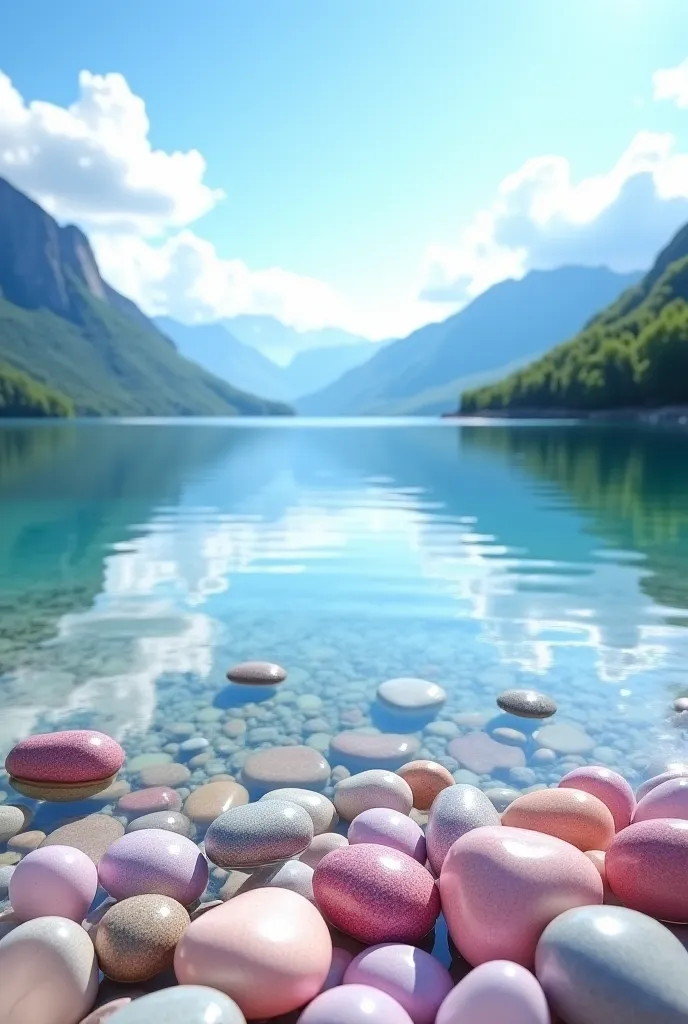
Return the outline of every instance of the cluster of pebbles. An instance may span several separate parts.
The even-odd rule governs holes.
[[[328,761],[316,744],[277,744],[272,732],[242,758],[239,772],[221,761],[221,742],[196,733],[193,723],[173,723],[168,749],[127,755],[117,741],[87,728],[31,735],[17,743],[5,760],[9,800],[0,807],[0,970],[0,1024],[151,1024],[242,1024],[269,1020],[305,1024],[573,1024],[686,1024],[688,1015],[688,763],[667,762],[636,788],[611,766],[586,762],[593,748],[577,724],[556,721],[557,704],[536,690],[506,690],[496,698],[500,713],[488,718],[477,713],[436,721],[448,697],[440,685],[403,676],[381,684],[376,699],[397,721],[434,723],[450,754],[435,761],[411,731],[389,731],[349,728],[328,740]],[[229,669],[230,685],[273,692],[287,679],[281,666],[252,661]],[[263,727],[209,706],[204,720],[232,742]],[[532,766],[567,769],[545,784],[534,784]],[[322,702],[300,695],[301,707],[317,720]],[[673,715],[688,713],[678,698]]]

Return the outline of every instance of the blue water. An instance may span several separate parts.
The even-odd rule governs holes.
[[[340,423],[188,421],[1,425],[0,437],[0,756],[23,734],[48,728],[91,725],[117,735],[130,755],[159,751],[170,742],[169,726],[190,720],[211,742],[211,764],[193,773],[192,787],[219,770],[238,773],[248,750],[277,743],[313,742],[328,757],[328,737],[348,728],[401,730],[383,715],[374,697],[377,684],[393,676],[421,676],[443,685],[450,698],[432,722],[408,722],[422,753],[461,770],[448,745],[467,729],[454,720],[463,711],[494,715],[496,695],[505,687],[534,685],[559,701],[559,718],[589,736],[589,750],[530,763],[525,777],[483,774],[477,784],[550,785],[575,763],[603,761],[637,780],[665,761],[688,756],[688,731],[671,717],[671,700],[688,689],[688,434],[670,429],[564,424],[469,425],[429,422]],[[291,671],[281,695],[241,708],[229,707],[212,723],[195,718],[203,708],[221,706],[227,666],[247,658],[276,660]],[[236,714],[247,719],[248,734],[228,742],[220,726]],[[267,727],[271,738],[251,739],[255,727]]]

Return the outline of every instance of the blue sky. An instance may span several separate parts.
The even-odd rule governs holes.
[[[253,0],[124,0],[101,6],[81,0],[28,0],[3,12],[0,70],[11,83],[0,84],[0,172],[48,207],[61,220],[78,220],[90,233],[106,275],[151,312],[168,312],[188,321],[245,312],[271,312],[302,328],[332,322],[378,336],[397,334],[449,312],[501,277],[564,262],[604,262],[622,269],[644,264],[688,213],[688,63],[688,2],[681,0]]]

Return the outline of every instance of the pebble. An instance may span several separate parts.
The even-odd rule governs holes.
[[[384,681],[377,689],[377,696],[380,701],[398,710],[422,711],[440,708],[446,701],[447,697],[446,691],[441,687],[424,679],[408,677],[400,677]]]
[[[254,787],[262,791],[268,791],[278,787],[291,787],[323,790],[330,777],[330,766],[322,754],[309,746],[279,746],[252,753],[246,759],[242,767],[242,782],[249,787]]]
[[[287,671],[278,664],[260,661],[247,661],[231,667],[226,674],[228,679],[235,683],[253,685],[274,685],[284,682],[287,677]]]
[[[663,772],[649,779],[640,785],[636,792],[636,800],[639,802],[650,792],[658,786],[671,779],[688,777],[688,768],[679,768],[674,770]]]
[[[385,992],[365,985],[351,984],[333,988],[321,994],[308,1005],[298,1019],[298,1024],[412,1024],[412,1020],[400,1004]]]
[[[181,985],[206,985],[225,993],[234,999],[248,1019],[271,1018],[294,1010],[308,1002],[321,990],[331,965],[332,945],[329,930],[318,910],[300,895],[280,888],[264,888],[241,894],[191,923],[177,947],[174,964],[176,977]]]
[[[9,775],[21,780],[34,783],[78,784],[96,782],[116,775],[124,761],[124,752],[116,741],[103,733],[92,730],[70,730],[28,736],[19,742],[6,757],[5,767]]]
[[[366,733],[351,731],[344,731],[333,737],[330,745],[332,754],[338,759],[359,770],[371,768],[396,770],[405,763],[414,758],[420,748],[420,741],[412,735],[385,733]]]
[[[100,803],[113,801],[114,803],[122,796],[131,791],[130,783],[123,779],[116,779],[105,788],[98,791],[87,799]]]
[[[173,789],[163,786],[157,786],[133,791],[121,797],[116,806],[117,812],[132,817],[160,811],[177,811],[181,809],[182,801],[178,793]]]
[[[371,769],[351,776],[337,783],[334,792],[334,805],[338,813],[344,820],[351,821],[364,811],[374,808],[388,808],[408,815],[413,805],[413,792],[407,782],[400,775],[381,769]]]
[[[509,745],[520,746],[526,746],[528,739],[525,734],[518,730],[508,727],[497,727],[491,732],[492,737],[499,742]]]
[[[161,752],[146,752],[138,755],[127,761],[126,766],[127,773],[137,773],[146,768],[151,766],[165,764],[172,762],[171,755]]]
[[[95,896],[98,885],[98,872],[90,858],[79,850],[68,846],[53,846],[36,850],[26,855],[16,868],[9,882],[9,897],[14,913],[20,920],[25,921],[44,916],[64,917],[79,923],[84,919]]]
[[[8,895],[9,885],[12,875],[16,869],[15,866],[7,865],[0,867],[0,901],[6,899]],[[344,839],[345,845],[348,841]]]
[[[233,781],[217,781],[207,783],[192,792],[186,799],[183,806],[183,813],[195,824],[201,826],[207,826],[221,814],[235,807],[247,804],[249,800],[249,795],[246,789],[238,783]]]
[[[261,801],[277,800],[286,801],[297,804],[305,809],[312,819],[314,836],[329,832],[336,827],[339,819],[338,814],[333,803],[324,795],[310,790],[295,788],[282,788],[273,790],[261,797]]]
[[[196,754],[201,752],[210,746],[209,740],[201,736],[195,736],[187,739],[180,744],[180,751],[186,754]]]
[[[122,997],[108,1002],[97,1007],[85,1018],[79,1024],[102,1024],[120,1010],[132,1003],[132,999],[128,997]]]
[[[241,886],[235,895],[239,895],[258,888],[277,887],[295,892],[314,903],[313,884],[313,868],[299,860],[288,860],[282,864],[266,866],[252,872]]]
[[[439,896],[434,880],[428,871],[414,859],[387,846],[366,843],[349,846],[333,851],[320,861],[315,870],[313,884],[317,905],[332,924],[343,932],[367,944],[386,942],[416,942],[432,929],[440,911]]]
[[[641,821],[632,824],[616,835],[607,849],[605,861],[608,884],[617,898],[628,908],[674,923],[687,923],[688,917],[688,821],[666,818]]]
[[[673,710],[679,714],[688,711],[688,697],[681,697],[676,699],[673,703]]]
[[[479,965],[463,978],[445,999],[437,1015],[435,1024],[538,1024],[550,1024],[551,1018],[546,997],[540,984],[527,969],[518,964],[503,960],[495,960]]]
[[[153,894],[133,896],[120,901],[108,909],[96,929],[94,942],[100,968],[107,977],[119,982],[132,983],[148,980],[172,965],[176,946],[189,924],[190,916],[181,904],[167,896]]]
[[[598,870],[583,853],[558,838],[540,833],[500,825],[471,830],[452,846],[443,865],[440,880],[442,906],[452,940],[463,957],[473,966],[492,960],[510,960],[528,968],[533,966],[537,943],[545,927],[560,913],[576,906],[602,903],[603,887]]]
[[[177,786],[187,781],[192,773],[186,765],[173,762],[166,764],[151,765],[142,769],[139,774],[140,781],[146,787],[169,786]]]
[[[8,780],[13,789],[19,793],[33,800],[38,800],[55,803],[72,803],[98,796],[108,789],[115,778],[112,776],[107,779],[86,783],[74,784],[42,782],[33,783],[13,777]]]
[[[554,715],[557,710],[557,705],[550,697],[535,690],[525,689],[513,689],[501,692],[496,699],[497,704],[503,711],[519,717],[537,719],[545,719]]]
[[[124,827],[121,822],[111,816],[103,814],[92,814],[73,822],[68,823],[60,827],[50,834],[43,842],[41,848],[45,848],[56,845],[72,847],[87,855],[96,866],[109,846],[124,834]]]
[[[446,968],[432,955],[412,945],[394,943],[374,946],[364,950],[353,959],[344,976],[344,984],[366,985],[384,992],[398,1002],[406,1011],[414,1024],[434,1024],[439,1007],[453,987],[453,982]]]
[[[484,732],[475,731],[452,740],[449,744],[448,751],[462,766],[480,775],[488,775],[499,769],[506,769],[525,766],[526,760],[524,752],[521,748],[500,743]]]
[[[195,839],[195,827],[187,816],[177,811],[160,811],[143,815],[132,820],[126,827],[126,833],[152,828],[165,830],[191,839]]]
[[[8,852],[0,854],[0,867],[7,866],[13,866],[19,863],[23,856],[19,852],[13,851],[8,851]]]
[[[331,743],[332,737],[330,733],[322,732],[314,732],[309,735],[306,741],[306,745],[324,754],[328,753]]]
[[[309,813],[302,807],[292,802],[273,800],[231,808],[222,814],[209,826],[205,839],[206,854],[214,864],[227,868],[242,868],[266,865],[298,856],[304,852],[313,838],[313,824]]]
[[[246,1019],[235,1002],[220,992],[205,986],[185,985],[160,990],[131,1001],[129,1006],[118,1012],[115,1024],[180,1024],[246,1024]]]
[[[684,1024],[688,1017],[688,954],[677,939],[659,923],[644,915],[623,907],[590,906],[571,909],[557,917],[544,931],[537,947],[535,968],[537,977],[554,1011],[572,1024],[630,1024]]]
[[[595,744],[588,734],[575,724],[563,722],[544,726],[534,733],[534,738],[538,746],[552,750],[559,754],[566,755],[570,754],[575,755],[585,754],[592,750]]]
[[[582,790],[554,788],[542,790],[522,795],[512,802],[502,815],[502,824],[514,828],[527,829],[556,837],[582,850],[606,850],[615,833],[614,820],[608,807],[596,797]]]
[[[23,830],[26,826],[31,817],[31,813],[25,808],[19,806],[7,804],[2,804],[0,807],[0,843],[5,843]]]
[[[310,714],[319,712],[323,706],[322,698],[315,694],[308,693],[300,695],[297,699],[297,707],[305,713]]]
[[[422,760],[417,760],[406,763],[399,768],[396,773],[410,786],[413,798],[413,806],[420,810],[429,810],[435,798],[440,792],[453,784],[454,780],[450,772],[442,765],[434,761]]]
[[[484,826],[495,826],[500,824],[499,814],[485,793],[473,786],[457,784],[440,792],[431,808],[426,833],[428,860],[435,874],[439,875],[448,852],[454,842],[471,830]]]
[[[210,706],[207,706],[198,711],[195,717],[197,722],[208,723],[213,723],[218,721],[223,717],[223,713],[221,709]]]
[[[615,829],[618,832],[630,823],[636,807],[636,800],[631,786],[621,775],[604,766],[586,766],[577,768],[565,775],[559,782],[559,788],[570,788],[587,792],[603,802],[607,806],[613,817]]]
[[[509,787],[495,787],[484,791],[485,795],[490,801],[498,812],[502,812],[516,799],[521,795],[520,791]]]
[[[370,843],[386,846],[404,853],[423,864],[426,860],[426,841],[422,828],[407,815],[387,808],[376,807],[363,812],[353,819],[347,833],[349,844]]]
[[[634,822],[643,821],[658,818],[688,819],[688,778],[683,777],[667,781],[656,787],[638,803],[633,818]]]
[[[308,847],[300,856],[300,861],[314,869],[323,858],[325,856],[333,850],[349,845],[348,839],[344,836],[337,833],[326,833],[315,836]]]
[[[223,725],[223,732],[231,738],[237,738],[243,735],[246,731],[246,722],[242,719],[230,719]]]
[[[79,924],[63,917],[41,916],[16,927],[0,941],[0,976],[2,980],[2,1024],[74,1024],[87,1014],[94,1004],[98,989],[98,967],[92,940]]]
[[[187,907],[204,892],[208,879],[208,863],[191,840],[160,829],[144,829],[123,836],[111,845],[101,859],[98,868],[100,884],[107,892],[118,900],[137,895],[155,894],[168,896]]]

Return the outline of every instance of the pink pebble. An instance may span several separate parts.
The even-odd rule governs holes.
[[[628,908],[672,923],[688,923],[688,820],[654,818],[634,823],[615,836],[606,853],[605,862],[608,883],[616,897]]]
[[[71,847],[56,845],[37,849],[25,856],[15,869],[9,882],[9,898],[15,914],[22,922],[45,916],[63,917],[81,924],[95,896],[98,884],[98,872],[90,858],[80,850]]]
[[[649,779],[640,786],[636,792],[636,799],[639,803],[650,791],[667,781],[677,778],[688,777],[688,768],[684,767],[677,767],[677,768],[666,771]]]
[[[655,787],[641,799],[637,806],[633,819],[633,823],[658,818],[667,818],[688,819],[688,777],[679,777],[667,781]]]
[[[519,964],[503,960],[493,960],[477,967],[461,980],[445,999],[436,1018],[436,1024],[550,1024],[551,1019],[545,994],[539,983],[531,973]]]
[[[442,905],[450,934],[460,953],[473,966],[495,959],[507,959],[532,968],[537,943],[544,929],[556,916],[573,907],[603,903],[603,886],[598,870],[580,850],[558,838],[542,833],[502,825],[481,827],[468,832],[452,845],[442,868],[440,883]]]
[[[378,844],[357,844],[335,850],[321,860],[314,871],[313,886],[317,905],[329,921],[339,929],[362,942],[373,944],[384,942],[416,942],[431,930],[440,912],[439,894],[434,880],[426,869],[406,854]]]
[[[559,788],[570,788],[582,791],[592,795],[604,803],[610,811],[614,820],[615,830],[617,832],[626,827],[631,821],[636,804],[635,796],[629,783],[619,774],[603,766],[584,766],[575,769],[565,775],[558,784]]]
[[[352,822],[347,833],[349,844],[372,843],[390,847],[411,856],[422,864],[426,862],[426,845],[424,833],[420,826],[409,817],[389,808],[374,808],[361,812]]]
[[[208,863],[195,844],[187,838],[161,829],[142,829],[125,835],[111,844],[99,862],[98,871],[100,883],[107,892],[118,900],[137,895],[152,894],[166,895],[187,906],[201,896],[206,887],[208,879]]]
[[[412,1024],[412,1020],[404,1009],[392,998],[383,991],[368,986],[351,984],[332,989],[320,995],[310,1003],[298,1018],[298,1024]]]
[[[181,985],[200,985],[216,989],[233,998],[248,1019],[259,1020],[291,1012],[306,1003],[319,993],[327,977],[332,958],[332,944],[328,928],[318,911],[303,897],[290,891],[277,888],[264,888],[241,894],[193,921],[177,945],[174,962],[176,977]]]
[[[354,957],[350,951],[341,947],[334,946],[332,952],[332,961],[326,978],[320,992],[323,992],[336,987],[342,984],[346,972]]]
[[[448,971],[439,961],[429,953],[410,945],[402,944],[381,944],[367,949],[358,954],[344,975],[344,985],[353,984],[367,985],[385,992],[397,1001],[407,1012],[415,1024],[433,1024],[437,1012],[444,999],[454,985]]]
[[[176,791],[167,787],[151,787],[131,792],[120,798],[117,804],[117,811],[131,817],[135,817],[150,813],[161,811],[177,811],[181,809],[182,799]]]
[[[112,738],[100,732],[92,730],[70,730],[29,736],[18,743],[9,753],[5,762],[5,767],[9,775],[29,781],[63,783],[86,783],[108,778],[118,772],[124,762],[124,753],[120,745]]]

